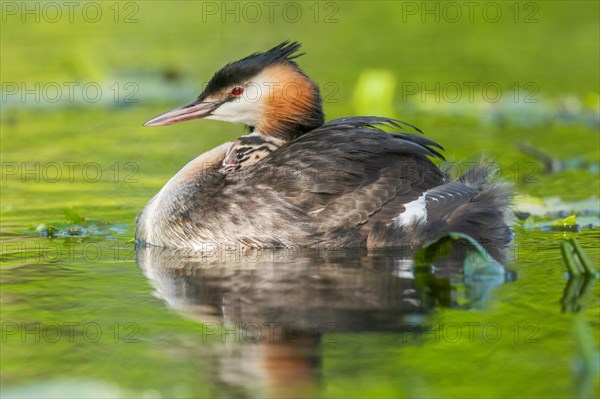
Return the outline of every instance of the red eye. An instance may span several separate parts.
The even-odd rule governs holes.
[[[238,96],[242,94],[244,90],[242,87],[236,87],[232,89],[231,94],[231,95],[236,96]]]

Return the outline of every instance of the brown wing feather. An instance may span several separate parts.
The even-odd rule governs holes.
[[[421,137],[405,134],[396,136],[368,127],[365,123],[365,118],[357,118],[359,127],[352,126],[349,120],[354,118],[345,118],[343,124],[327,125],[283,146],[250,170],[245,183],[275,192],[295,208],[304,211],[312,220],[316,235],[332,246],[362,245],[366,240],[370,226],[378,222],[388,222],[405,209],[401,205],[416,199],[422,192],[443,182],[441,171],[427,158],[437,155],[428,148],[434,143]],[[378,123],[379,118],[373,118],[372,124]]]

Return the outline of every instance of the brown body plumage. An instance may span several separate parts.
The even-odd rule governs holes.
[[[511,235],[503,219],[510,197],[510,191],[502,186],[485,184],[487,172],[484,166],[476,167],[457,181],[450,182],[430,159],[441,157],[438,144],[418,134],[382,132],[378,127],[386,125],[402,130],[412,126],[399,121],[375,117],[352,117],[339,119],[325,124],[317,86],[303,73],[292,59],[299,45],[284,43],[265,53],[255,54],[226,66],[217,73],[196,101],[152,119],[147,125],[165,125],[196,118],[208,118],[246,124],[252,132],[254,143],[226,143],[198,157],[187,165],[154,197],[137,218],[136,238],[142,243],[170,247],[205,249],[234,244],[257,247],[296,246],[351,247],[368,247],[372,248],[419,245],[453,231],[471,235],[489,247],[503,247]],[[257,148],[271,138],[278,144],[261,153]],[[258,101],[251,102],[243,93],[255,94],[263,92]],[[294,98],[283,94],[292,86],[298,89]],[[257,157],[242,158],[249,153],[261,154]]]

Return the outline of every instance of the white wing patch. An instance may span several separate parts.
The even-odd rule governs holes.
[[[428,222],[427,221],[426,196],[426,192],[424,192],[419,198],[404,205],[405,211],[401,213],[391,221],[398,226],[405,226]]]

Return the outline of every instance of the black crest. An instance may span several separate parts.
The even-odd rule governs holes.
[[[228,64],[215,73],[203,92],[197,99],[202,100],[209,95],[229,86],[243,83],[267,67],[279,63],[288,63],[297,68],[297,64],[292,60],[304,54],[295,54],[301,46],[299,42],[292,42],[286,41],[265,52],[255,53],[240,60]]]

